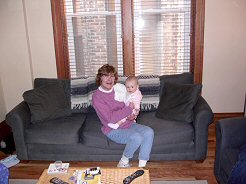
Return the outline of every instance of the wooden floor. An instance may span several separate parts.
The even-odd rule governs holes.
[[[203,179],[207,180],[209,184],[217,184],[216,180],[213,173],[214,169],[213,170],[214,165],[216,140],[215,137],[215,123],[212,123],[209,127],[208,148],[208,152],[206,160],[202,163],[197,163],[194,161],[170,161],[152,162],[148,162],[147,169],[149,169],[150,173],[151,180],[165,179],[176,180],[191,180],[198,179],[202,180]],[[38,179],[44,169],[48,168],[50,162],[46,161],[24,161],[15,166],[10,168],[10,178],[15,179],[21,179],[25,178],[34,179]],[[105,167],[115,167],[117,163],[115,162],[70,162],[70,166],[92,167],[96,166]],[[7,157],[1,151],[0,153],[0,158]],[[133,166],[137,166],[137,162],[133,162]]]

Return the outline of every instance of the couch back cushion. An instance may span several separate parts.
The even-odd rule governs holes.
[[[95,77],[85,77],[81,78],[71,79],[71,104],[72,110],[74,113],[79,112],[89,112],[93,111],[93,107],[91,106],[92,96],[93,92],[97,89],[97,87],[95,83]],[[141,111],[152,111],[157,109],[159,101],[159,93],[160,83],[159,76],[153,76],[150,75],[146,76],[138,76],[139,81],[139,85],[140,91],[141,91],[143,96],[141,104]],[[126,76],[119,76],[118,80],[118,84],[119,83],[125,84]]]
[[[95,82],[95,76],[91,76],[89,77],[83,77],[79,78],[71,79],[71,108],[73,113],[86,113],[94,111],[93,107],[91,106],[92,100],[92,96],[93,92],[97,89],[97,86]]]
[[[73,113],[82,113],[93,112],[94,110],[91,104],[92,96],[93,92],[98,88],[95,82],[95,76],[90,76],[86,77],[77,78],[69,80],[70,79],[61,79],[39,78],[35,79],[34,84],[35,88],[48,84],[53,84],[58,83],[62,85],[64,89],[67,99],[69,103],[69,107]],[[160,76],[154,75],[144,75],[138,76],[139,82],[139,88],[142,93],[143,97],[141,104],[141,111],[155,111],[158,106],[160,97],[162,93],[165,82],[168,82],[182,84],[193,84],[193,75],[190,73],[182,73],[184,74],[170,75],[164,75]],[[120,83],[125,84],[126,76],[119,76],[118,81]]]
[[[144,76],[138,76],[139,84],[139,88],[143,96],[141,103],[141,111],[155,111],[157,108],[159,103],[159,99],[160,81],[159,76],[155,76],[148,75]]]

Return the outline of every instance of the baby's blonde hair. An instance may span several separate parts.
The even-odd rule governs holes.
[[[139,79],[135,76],[129,76],[128,78],[127,76],[126,82],[129,81],[135,81],[137,85],[139,85],[138,80]]]

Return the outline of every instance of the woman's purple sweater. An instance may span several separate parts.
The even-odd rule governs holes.
[[[108,128],[108,123],[115,123],[128,116],[132,114],[132,110],[133,109],[128,106],[126,106],[124,102],[119,102],[114,99],[115,93],[113,89],[112,92],[108,93],[103,92],[98,89],[94,92],[94,93],[92,97],[92,104],[103,126],[102,127],[102,133],[107,134],[112,130],[109,126]],[[119,127],[124,129],[129,128],[134,121],[130,121],[128,120]]]

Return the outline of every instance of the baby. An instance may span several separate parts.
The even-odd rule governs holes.
[[[140,89],[139,91],[139,86],[137,77],[133,76],[129,76],[126,80],[125,85],[127,92],[125,103],[126,105],[130,105],[128,104],[133,103],[134,105],[133,113],[134,115],[138,115],[140,110],[140,103],[142,99],[142,95]],[[126,121],[127,117],[124,118],[118,122],[114,123],[109,123],[108,126],[113,129],[116,129],[122,124]]]

